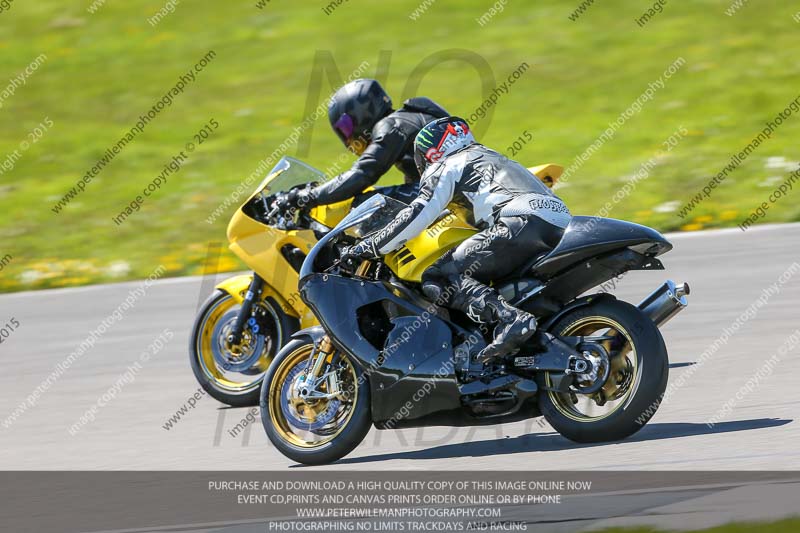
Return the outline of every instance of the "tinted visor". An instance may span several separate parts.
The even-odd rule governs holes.
[[[354,129],[354,124],[352,118],[346,113],[340,116],[333,126],[335,130],[345,142],[351,139]]]

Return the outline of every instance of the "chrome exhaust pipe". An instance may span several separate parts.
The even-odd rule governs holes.
[[[690,289],[688,283],[676,284],[671,280],[667,280],[664,284],[657,289],[636,306],[653,321],[657,327],[661,327],[672,318],[685,308],[688,304],[687,297],[690,293]]]

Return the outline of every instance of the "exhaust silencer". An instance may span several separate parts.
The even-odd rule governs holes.
[[[661,327],[672,318],[685,308],[689,304],[686,297],[691,293],[688,284],[684,283],[677,285],[671,280],[667,280],[664,284],[657,289],[636,306],[655,323],[657,327]]]

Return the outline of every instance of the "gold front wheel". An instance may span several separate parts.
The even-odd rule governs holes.
[[[231,295],[218,290],[213,293],[201,308],[195,321],[190,342],[190,360],[192,369],[198,381],[209,394],[218,400],[232,406],[250,406],[258,404],[261,383],[271,361],[291,334],[299,328],[296,319],[285,314],[278,303],[269,297],[254,305],[253,315],[246,325],[240,342],[234,346],[228,340],[229,334],[240,313],[241,307]]]
[[[290,342],[275,358],[266,375],[261,391],[261,415],[266,433],[275,446],[290,459],[307,464],[320,464],[333,461],[347,454],[362,441],[370,427],[369,388],[367,379],[348,356],[324,341],[315,346],[310,337]]]

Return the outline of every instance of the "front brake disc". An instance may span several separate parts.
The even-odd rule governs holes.
[[[250,326],[246,324],[242,336],[242,341],[238,346],[232,347],[227,340],[238,316],[239,310],[230,310],[222,316],[213,329],[212,336],[216,341],[212,343],[212,350],[214,359],[218,366],[227,371],[244,373],[256,364],[263,353],[265,342],[264,336],[255,334],[250,330]],[[233,351],[238,348],[238,352]]]
[[[295,393],[294,383],[300,373],[304,371],[304,364],[296,366],[289,374],[282,385],[281,392],[281,410],[287,422],[298,429],[315,432],[321,429],[333,420],[341,404],[340,400],[336,399],[324,400],[316,400],[312,403],[301,400],[302,404],[308,408],[297,409],[295,402],[299,399]]]

